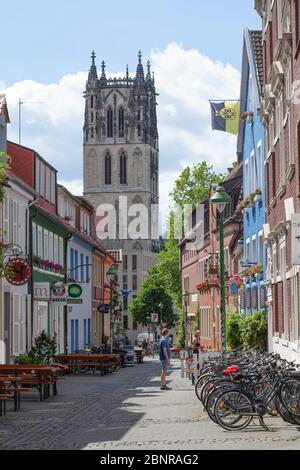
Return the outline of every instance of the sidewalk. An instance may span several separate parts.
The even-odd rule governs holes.
[[[160,365],[158,360],[146,359],[145,363],[119,370],[117,373],[103,377],[90,375],[67,376],[59,385],[59,396],[39,403],[36,393],[22,401],[22,410],[17,413],[11,412],[12,402],[8,405],[9,410],[6,416],[0,418],[0,449],[71,449],[123,450],[134,449],[153,450],[232,449],[300,449],[300,428],[283,423],[279,418],[268,420],[272,425],[273,432],[262,431],[260,427],[252,424],[248,431],[234,432],[227,432],[211,422],[203,412],[200,403],[197,399],[190,381],[186,378],[181,378],[180,361],[173,361],[172,371],[168,373],[169,384],[174,390],[168,391],[160,391]]]

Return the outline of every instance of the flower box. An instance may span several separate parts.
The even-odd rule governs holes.
[[[262,195],[260,194],[256,194],[254,198],[254,202],[260,202],[262,199]]]

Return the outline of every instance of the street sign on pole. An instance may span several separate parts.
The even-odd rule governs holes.
[[[103,313],[109,313],[109,304],[100,304],[97,308],[98,312]]]
[[[156,313],[151,313],[151,323],[158,323],[158,314]]]

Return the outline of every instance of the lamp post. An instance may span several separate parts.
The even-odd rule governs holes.
[[[182,294],[183,296],[185,308],[185,324],[184,328],[185,338],[185,347],[186,349],[188,345],[187,334],[187,325],[188,311],[187,313],[188,299],[190,294],[189,293],[186,289]]]
[[[110,279],[109,285],[110,291],[110,301],[109,305],[110,315],[110,350],[112,354],[113,352],[113,334],[114,336],[113,327],[113,321],[112,316],[113,318],[112,311],[112,292],[113,294],[112,283],[114,281],[116,281],[117,273],[117,268],[115,265],[111,265],[113,266],[110,266],[106,273],[106,274]]]
[[[220,215],[219,226],[220,248],[220,281],[221,301],[220,305],[221,335],[221,342],[222,352],[226,354],[226,317],[225,294],[224,259],[224,245],[223,222],[224,222],[223,213],[226,205],[231,203],[231,197],[227,194],[225,190],[222,186],[218,186],[215,193],[210,199],[211,204],[215,204]]]

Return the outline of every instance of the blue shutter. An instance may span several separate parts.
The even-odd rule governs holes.
[[[81,282],[84,282],[84,257],[82,253],[81,253],[80,257],[81,273]]]
[[[86,281],[89,277],[89,258],[90,257],[86,256]]]

